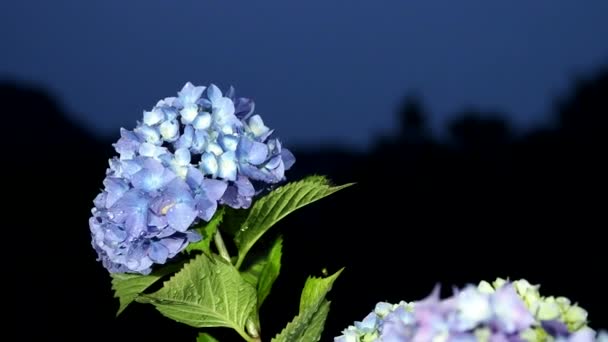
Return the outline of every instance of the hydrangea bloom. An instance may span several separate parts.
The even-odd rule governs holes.
[[[559,326],[561,331],[574,332],[587,328],[587,311],[576,304],[572,304],[568,298],[564,297],[545,297],[541,296],[539,291],[540,285],[531,285],[526,279],[522,279],[511,282],[517,293],[524,302],[529,310],[534,316],[536,321],[535,327],[524,334],[530,338],[541,340],[549,335],[545,328],[555,331]],[[478,286],[481,291],[487,293],[491,293],[508,282],[502,278],[498,278],[491,284],[485,281],[480,282]]]
[[[358,322],[344,330],[342,335],[333,340],[337,342],[362,342],[381,341],[385,342],[410,341],[559,341],[579,342],[588,341],[605,341],[607,335],[601,334],[596,337],[594,331],[586,327],[574,333],[568,331],[564,324],[557,321],[547,321],[545,328],[549,334],[542,339],[525,335],[537,321],[517,293],[514,284],[507,283],[497,288],[490,293],[472,285],[466,287],[449,298],[443,300],[439,298],[438,286],[430,296],[421,301],[409,303],[404,302],[394,305],[382,302],[378,303],[373,311],[363,321]]]
[[[276,139],[270,137],[273,131],[266,126],[259,115],[254,114],[254,103],[249,99],[235,97],[233,87],[224,95],[214,84],[207,88],[187,83],[176,96],[160,100],[152,110],[143,112],[143,119],[132,132],[121,128],[121,137],[113,146],[119,155],[110,160],[102,192],[96,198],[89,223],[92,236],[92,244],[104,266],[111,272],[149,273],[153,264],[162,264],[184,249],[188,243],[200,240],[201,236],[191,228],[200,220],[209,221],[219,205],[226,205],[236,209],[249,207],[255,194],[263,190],[269,185],[285,180],[284,172],[294,164],[296,158]]]

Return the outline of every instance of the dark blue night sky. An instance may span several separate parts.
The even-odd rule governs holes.
[[[315,145],[321,142],[335,142],[364,148],[376,134],[393,132],[396,108],[407,93],[419,94],[428,106],[435,130],[455,112],[468,105],[508,112],[515,124],[524,128],[543,121],[553,98],[563,92],[574,78],[594,71],[600,64],[608,61],[608,1],[524,0],[487,3],[483,0],[457,1],[360,0],[253,1],[179,0],[30,1],[24,0],[0,4],[0,78],[30,81],[49,88],[76,117],[99,135],[116,138],[119,126],[132,127],[144,109],[150,109],[159,98],[172,95],[187,81],[202,84],[213,82],[224,88],[233,84],[240,95],[254,98],[259,112],[287,143]]]

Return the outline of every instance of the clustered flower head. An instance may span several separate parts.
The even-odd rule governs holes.
[[[575,332],[569,331],[565,324],[557,320],[547,320],[539,323],[520,296],[514,284],[506,282],[489,291],[482,286],[478,287],[470,285],[446,299],[440,299],[438,286],[427,299],[416,302],[402,302],[394,305],[382,302],[378,303],[373,311],[362,321],[358,322],[344,330],[342,335],[333,340],[337,342],[364,342],[381,341],[385,342],[410,341],[420,342],[433,341],[457,341],[461,342],[486,341],[506,342],[513,341],[552,341],[575,342],[597,341],[608,342],[608,335],[602,333],[596,336],[594,331],[585,326]],[[542,336],[534,335],[529,333],[540,324],[546,333]]]
[[[541,296],[539,291],[540,285],[531,285],[525,278],[511,282],[518,294],[534,317],[536,322],[535,327],[523,333],[528,340],[543,340],[552,335],[562,335],[582,330],[587,327],[587,311],[576,304],[574,304],[566,297]],[[497,278],[494,282],[490,283],[486,281],[479,282],[478,288],[485,293],[491,293],[508,283],[505,279]]]
[[[143,112],[143,119],[132,132],[121,128],[121,137],[113,146],[119,155],[110,160],[102,192],[96,198],[89,223],[92,234],[92,244],[104,266],[111,272],[149,273],[153,264],[163,264],[184,249],[188,243],[197,241],[202,238],[192,227],[201,220],[210,221],[220,204],[237,209],[250,207],[254,195],[270,186],[284,180],[284,174],[295,162],[294,156],[276,139],[271,137],[273,131],[266,126],[259,115],[254,114],[254,102],[249,99],[235,97],[234,89],[230,88],[224,95],[217,86],[202,87],[187,83],[177,96],[160,100],[152,110]]]

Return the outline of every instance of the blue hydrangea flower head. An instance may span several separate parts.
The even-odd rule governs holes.
[[[250,207],[254,196],[270,186],[285,179],[285,172],[296,162],[293,154],[282,146],[279,140],[271,137],[273,131],[267,127],[260,116],[254,113],[255,106],[253,100],[235,97],[234,87],[224,93],[214,84],[207,87],[187,83],[175,96],[162,99],[149,111],[143,111],[143,118],[132,131],[121,128],[119,140],[113,145],[118,155],[110,160],[102,192],[96,197],[89,224],[92,235],[92,244],[104,266],[111,272],[149,273],[154,264],[163,264],[178,254],[190,243],[200,240],[201,236],[192,228],[200,221],[210,221],[220,204],[238,209]]]

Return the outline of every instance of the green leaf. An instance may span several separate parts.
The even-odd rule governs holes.
[[[153,294],[138,296],[137,301],[152,304],[164,315],[176,321],[200,328],[205,327],[227,327],[233,329],[246,339],[250,339],[244,331],[247,318],[251,316],[256,306],[256,295],[255,288],[243,280],[235,267],[227,263],[217,255],[200,254],[187,264],[169,280],[165,282],[163,288]]]
[[[330,301],[324,300],[316,313],[312,317],[309,323],[307,328],[304,332],[300,340],[304,342],[316,342],[320,340],[322,333],[324,329],[325,322],[329,312],[330,306]]]
[[[244,271],[240,272],[244,280],[256,288],[261,273],[265,266],[267,262],[266,256],[256,260]]]
[[[343,270],[343,268],[330,276],[325,278],[311,277],[308,278],[303,289],[300,302],[300,312],[302,312],[308,308],[317,305],[321,299],[323,299],[331,289],[335,281]]]
[[[314,342],[319,341],[323,330],[325,321],[329,311],[330,303],[324,298],[331,289],[333,283],[342,271],[342,269],[331,276],[326,278],[321,278],[309,277],[304,287],[300,302],[300,312],[284,329],[280,334],[275,337],[272,341],[277,342],[289,342],[293,341],[306,342]]]
[[[203,238],[199,241],[195,243],[191,243],[186,247],[185,251],[188,252],[197,251],[201,251],[206,253],[210,253],[210,245],[214,235],[218,227],[221,223],[223,219],[225,212],[223,208],[219,208],[209,222],[204,222],[201,226],[194,228],[197,232],[201,234]]]
[[[282,247],[282,238],[278,237],[274,243],[269,253],[266,263],[261,271],[257,285],[257,296],[258,300],[257,304],[259,309],[271,290],[273,284],[279,275],[281,267]]]
[[[167,265],[160,269],[148,275],[117,273],[111,274],[112,280],[112,288],[114,291],[114,297],[119,299],[120,305],[116,315],[120,315],[126,308],[139,295],[161,278],[178,270],[182,265],[182,263]]]
[[[304,206],[352,185],[353,184],[347,184],[340,186],[332,186],[325,177],[317,176],[311,176],[297,182],[290,183],[276,189],[264,197],[257,200],[249,212],[247,217],[242,223],[235,236],[235,242],[238,248],[238,257],[236,265],[239,269],[251,247],[260,239],[263,234],[277,222],[290,213]]]
[[[210,335],[206,333],[199,333],[196,342],[219,342],[219,341]]]

